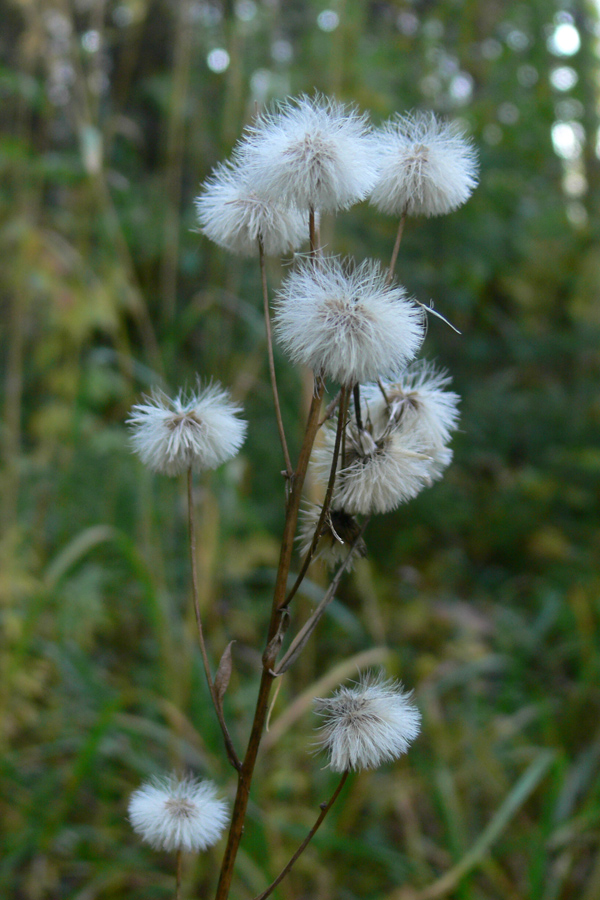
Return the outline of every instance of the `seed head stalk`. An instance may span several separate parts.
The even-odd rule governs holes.
[[[224,855],[215,900],[228,900],[236,857],[242,836],[250,790],[260,744],[268,711],[270,691],[275,676],[273,667],[284,636],[281,630],[282,615],[280,609],[284,603],[293,550],[296,527],[302,492],[311,452],[319,425],[319,419],[324,388],[323,380],[317,378],[297,466],[292,478],[286,513],[283,535],[265,652],[263,656],[263,668],[252,727],[246,752],[238,776],[238,784],[227,844]]]

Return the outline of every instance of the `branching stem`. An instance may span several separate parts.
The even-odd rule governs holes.
[[[334,488],[337,465],[343,433],[345,429],[349,392],[348,388],[342,386],[340,394],[340,402],[338,416],[338,422],[330,472],[326,493],[317,525],[310,546],[295,582],[280,609],[286,609],[298,590],[305,576],[311,562],[320,537],[323,526],[329,511]]]
[[[183,867],[182,863],[183,861],[183,854],[181,849],[178,849],[176,857],[176,885],[175,900],[181,900],[182,871]]]
[[[321,804],[321,811],[314,825],[298,849],[276,879],[269,886],[263,893],[254,898],[254,900],[265,900],[273,891],[288,873],[306,848],[314,836],[339,795],[348,777],[349,772],[345,771],[333,794],[327,803]]]
[[[406,211],[404,211],[401,216],[399,223],[395,242],[386,280],[386,288],[391,283],[394,273],[397,258],[407,215]]]
[[[276,377],[273,348],[271,322],[269,304],[264,243],[260,237],[258,241],[263,298],[264,314],[267,339],[267,347],[270,378],[278,430],[283,452],[287,480],[292,477],[293,471],[287,444],[279,399]]]
[[[252,779],[267,714],[272,683],[275,677],[272,670],[280,644],[278,640],[282,618],[281,607],[285,599],[286,587],[293,550],[294,537],[304,482],[313,445],[318,428],[322,399],[324,391],[324,382],[318,378],[315,385],[303,441],[296,469],[291,481],[278,568],[272,603],[272,608],[267,639],[267,648],[263,656],[263,668],[252,727],[245,756],[238,774],[238,785],[227,844],[224,855],[215,900],[225,900],[229,895],[236,857],[242,837]]]
[[[192,470],[190,467],[187,474],[188,519],[193,593],[194,607],[201,653],[206,677],[211,697],[223,735],[228,758],[235,769],[239,771],[241,767],[241,762],[236,752],[225,722],[222,707],[217,697],[205,643],[200,611],[196,554],[196,535],[193,508],[193,481]]]

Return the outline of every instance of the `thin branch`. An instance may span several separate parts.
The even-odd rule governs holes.
[[[360,400],[360,386],[358,382],[354,385],[353,392],[354,402],[356,423],[359,431],[363,431],[363,425],[362,420]]]
[[[330,506],[334,488],[338,457],[339,457],[342,435],[345,429],[349,389],[342,386],[340,394],[340,404],[338,416],[338,422],[330,472],[326,493],[317,525],[309,548],[295,582],[284,602],[279,608],[281,610],[286,609],[295,595],[303,580],[313,558]]]
[[[271,323],[269,305],[267,280],[265,259],[264,244],[263,240],[259,237],[258,242],[263,298],[264,314],[267,337],[267,347],[269,368],[277,425],[283,452],[287,479],[291,478],[293,474],[292,466],[287,444],[279,399],[276,377],[273,349]]]
[[[406,211],[404,211],[401,216],[398,228],[389,268],[385,283],[387,287],[391,283],[394,273],[397,258],[401,240],[407,215]]]
[[[181,900],[182,871],[183,866],[182,865],[183,855],[181,849],[178,848],[176,858],[176,887],[175,900]]]
[[[229,895],[235,862],[243,833],[244,824],[254,770],[268,710],[271,687],[275,677],[272,670],[278,650],[273,640],[280,630],[282,614],[279,608],[285,598],[286,589],[303,486],[313,445],[318,429],[319,415],[325,386],[323,380],[317,378],[296,470],[291,481],[279,561],[267,638],[267,649],[274,647],[272,658],[270,650],[263,655],[263,668],[251,731],[246,752],[238,777],[238,783],[227,844],[224,853],[215,900],[225,900]]]
[[[381,379],[377,379],[377,384],[384,399],[387,407],[389,408],[390,405],[390,401],[388,397],[381,381]]]
[[[236,752],[225,722],[221,705],[217,697],[205,643],[200,611],[196,554],[196,536],[193,509],[193,485],[192,470],[190,466],[187,476],[188,521],[192,575],[192,580],[194,607],[197,625],[198,635],[204,669],[211,697],[223,735],[228,758],[235,769],[239,771],[241,767],[241,762]]]
[[[359,532],[352,544],[344,561],[336,573],[324,596],[310,617],[294,638],[286,652],[274,670],[274,675],[279,676],[289,669],[306,644],[327,607],[333,600],[343,574],[350,566],[354,553],[360,542],[368,524],[369,517],[363,523]]]
[[[314,825],[298,849],[276,879],[271,884],[268,888],[253,900],[265,900],[289,872],[297,860],[304,851],[314,836],[339,795],[349,775],[349,771],[345,771],[342,776],[339,783],[329,801],[321,805],[321,811]]]
[[[334,398],[326,408],[325,414],[319,423],[319,428],[321,428],[323,424],[331,418],[332,418],[333,414],[339,403],[341,395],[341,391],[339,391]]]
[[[312,256],[316,256],[319,244],[318,240],[318,236],[315,224],[315,211],[312,206],[309,211],[309,229],[310,251]]]

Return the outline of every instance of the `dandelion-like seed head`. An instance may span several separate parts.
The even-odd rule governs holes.
[[[133,406],[128,423],[131,429],[131,443],[142,460],[151,470],[173,476],[185,473],[188,469],[202,470],[215,468],[236,454],[244,441],[247,425],[238,416],[242,409],[231,401],[228,392],[218,385],[211,384],[190,394],[181,391],[173,400],[160,390],[155,390],[139,404]]]
[[[405,431],[416,431],[425,446],[437,449],[446,445],[457,426],[459,417],[458,408],[459,395],[446,389],[452,380],[446,371],[438,370],[427,361],[422,360],[409,366],[402,374],[389,383],[384,384],[385,400],[378,386],[370,385],[363,388],[362,395],[366,408],[366,414],[380,433],[399,426]]]
[[[413,365],[391,383],[383,384],[385,398],[379,386],[367,385],[361,389],[361,428],[353,415],[346,427],[344,458],[339,462],[333,497],[335,507],[351,515],[389,512],[414,497],[440,477],[452,459],[452,451],[447,445],[458,421],[458,395],[445,389],[451,381],[446,373],[437,371],[428,363],[420,362]],[[335,442],[335,429],[331,426],[325,429],[323,443],[315,450],[313,464],[314,472],[320,480],[326,482],[329,476]]]
[[[285,280],[276,298],[275,328],[279,340],[293,362],[309,366],[317,373],[347,385],[359,382],[374,381],[404,367],[416,355],[424,336],[424,322],[422,310],[410,299],[401,286],[387,285],[378,263],[367,260],[354,269],[334,257],[321,259],[317,265],[310,259],[302,261],[298,269]]]
[[[320,729],[320,745],[329,752],[330,768],[335,772],[356,771],[375,768],[383,763],[396,759],[406,752],[410,744],[419,735],[421,714],[411,702],[411,694],[404,692],[399,682],[387,679],[381,674],[366,673],[352,687],[342,686],[329,698],[318,698],[314,701],[316,711],[324,717],[324,723]]]
[[[245,256],[258,256],[259,239],[267,256],[279,256],[297,250],[308,238],[308,224],[306,216],[293,206],[285,206],[275,201],[268,200],[258,194],[239,166],[226,163],[218,166],[210,178],[204,183],[202,192],[196,200],[196,211],[202,231],[208,238],[233,253]]]
[[[128,815],[133,828],[152,847],[169,851],[180,850],[195,851],[207,849],[218,841],[228,821],[228,810],[226,802],[217,798],[217,791],[213,782],[197,780],[191,777],[180,779],[172,775],[154,779],[143,785],[131,794],[128,806]]]
[[[434,216],[448,213],[465,203],[477,185],[478,167],[477,153],[471,141],[465,137],[456,124],[438,120],[433,113],[417,113],[389,120],[376,134],[380,155],[380,170],[378,180],[371,194],[371,202],[383,213],[394,215],[400,214]]]
[[[345,208],[365,198],[376,181],[378,169],[377,158],[366,116],[359,114],[355,108],[318,95],[313,98],[305,95],[278,105],[273,111],[262,114],[248,130],[243,141],[236,148],[236,159],[259,194],[277,202],[290,203],[304,210],[334,211]]]

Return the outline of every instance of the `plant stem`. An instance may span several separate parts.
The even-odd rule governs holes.
[[[363,427],[361,411],[360,400],[360,386],[358,382],[354,385],[353,394],[354,397],[355,415],[357,427],[359,431],[363,431]]]
[[[316,256],[318,248],[318,237],[315,225],[315,211],[312,206],[309,211],[309,229],[310,251],[312,256]]]
[[[327,515],[329,510],[334,487],[342,436],[345,429],[349,391],[348,387],[342,387],[340,394],[340,403],[338,417],[338,422],[330,472],[326,493],[317,525],[310,546],[295,582],[280,609],[287,608],[295,595],[305,576],[314,554]]]
[[[312,839],[339,795],[348,777],[349,772],[345,771],[335,791],[327,803],[321,804],[321,812],[314,825],[298,849],[276,879],[271,884],[268,888],[253,900],[265,900],[283,879],[291,869],[297,860],[304,851]]]
[[[269,697],[274,675],[271,671],[284,635],[279,633],[282,617],[280,608],[285,600],[286,587],[293,550],[294,537],[304,481],[319,422],[319,416],[325,384],[319,378],[316,382],[303,441],[295,473],[290,481],[290,489],[277,574],[273,597],[271,615],[267,637],[267,645],[263,658],[263,667],[253,722],[245,756],[238,774],[238,785],[227,844],[224,855],[215,900],[225,900],[229,895],[235,862],[243,831],[251,784],[268,709]]]
[[[406,211],[404,211],[401,216],[398,228],[389,268],[385,283],[387,287],[391,283],[393,276],[401,240],[407,215]]]
[[[182,869],[183,854],[181,849],[177,850],[176,863],[176,887],[175,900],[181,900]]]
[[[264,311],[265,324],[267,336],[267,346],[269,370],[274,403],[277,425],[283,452],[287,479],[292,478],[293,470],[286,440],[278,393],[274,360],[271,324],[269,305],[264,246],[264,241],[260,237],[258,240]]]
[[[234,747],[225,722],[222,707],[217,697],[211,671],[206,648],[200,611],[196,554],[196,539],[195,524],[193,512],[193,480],[191,466],[187,474],[188,519],[193,593],[194,607],[201,653],[206,677],[211,697],[223,735],[228,759],[236,770],[240,771],[241,763]]]
[[[349,566],[355,549],[358,545],[365,531],[369,521],[368,516],[363,523],[358,534],[353,543],[346,558],[337,571],[326,592],[319,604],[310,617],[305,623],[292,641],[288,649],[275,668],[274,672],[276,676],[282,675],[289,669],[304,647],[326,609],[333,599],[342,576]]]

